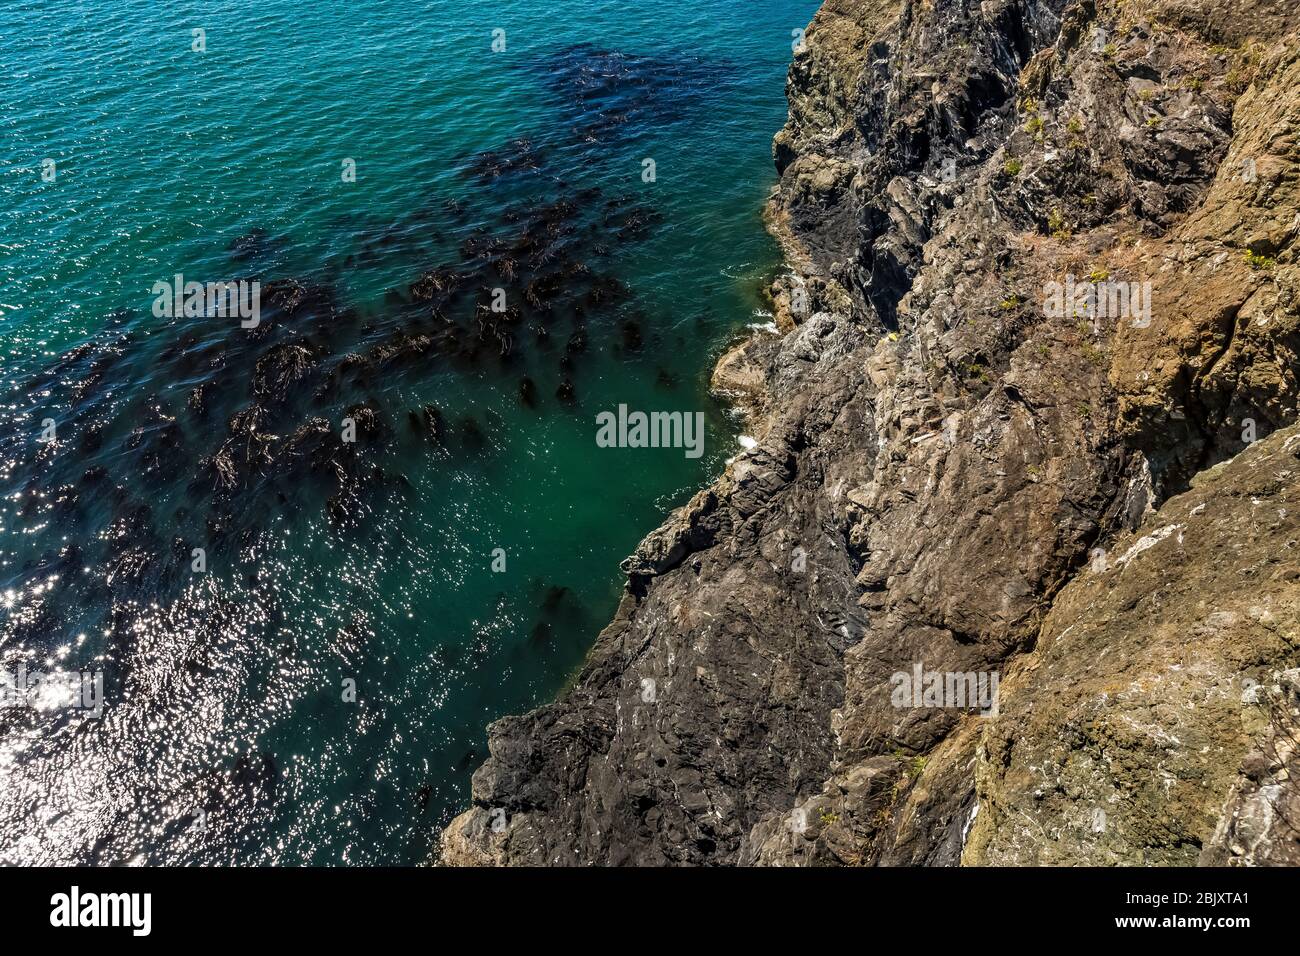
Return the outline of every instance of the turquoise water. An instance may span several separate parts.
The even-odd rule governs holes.
[[[411,864],[426,859],[441,825],[465,805],[489,721],[554,697],[618,603],[621,558],[736,453],[735,427],[707,394],[708,370],[727,340],[763,316],[760,291],[779,263],[758,213],[772,180],[769,140],[784,120],[783,82],[793,30],[807,24],[817,0],[583,2],[183,3],[7,4],[0,16],[0,607],[0,665],[52,674],[103,673],[105,709],[97,720],[55,698],[40,707],[0,708],[0,863]],[[622,403],[633,409],[706,413],[706,450],[597,448],[595,414]],[[260,281],[262,322],[252,331],[225,317],[154,317],[152,286],[177,274],[200,281]],[[344,418],[357,422],[357,442],[340,443]],[[502,287],[509,314],[484,309]]]

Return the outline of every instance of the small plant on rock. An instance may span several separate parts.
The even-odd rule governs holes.
[[[1268,271],[1273,269],[1276,265],[1276,259],[1253,251],[1247,248],[1244,253],[1244,259],[1252,270],[1261,271]]]
[[[1047,224],[1049,234],[1053,237],[1059,239],[1068,239],[1071,234],[1061,211],[1059,207],[1053,209],[1049,214]]]

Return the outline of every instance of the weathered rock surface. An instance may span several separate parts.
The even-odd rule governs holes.
[[[1293,859],[1296,560],[1294,423],[1300,389],[1296,245],[1300,224],[1300,14],[1290,3],[1168,0],[1145,4],[1055,0],[826,0],[789,72],[790,120],[773,145],[781,180],[767,212],[793,269],[774,288],[778,330],[727,352],[714,386],[741,399],[759,443],[645,540],[626,564],[628,591],[572,689],[557,702],[491,726],[489,759],[473,778],[473,804],[442,835],[443,863],[680,863],[849,864],[1286,862]],[[894,681],[920,665],[926,672],[1004,675],[996,718],[959,706],[895,706]],[[1045,308],[1051,283],[1149,283],[1149,315]],[[1258,702],[1232,691],[1246,678],[1258,682]],[[1094,576],[1098,553],[1123,564]]]
[[[982,733],[976,771],[978,802],[963,862],[981,864],[1191,865],[1204,853],[1249,862],[1300,862],[1300,831],[1286,829],[1286,782],[1297,770],[1297,668],[1285,666],[1300,652],[1300,429],[1294,426],[1254,444],[1231,461],[1197,477],[1193,489],[1168,501],[1138,531],[1120,536],[1059,594],[1033,653],[1015,662],[1001,687],[1001,710]]]

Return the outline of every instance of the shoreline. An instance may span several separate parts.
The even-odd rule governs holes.
[[[794,328],[787,309],[783,315],[776,290],[791,276],[802,276],[798,270],[815,268],[794,235],[779,204],[779,182],[772,185],[759,210],[763,229],[776,240],[780,255],[776,277],[763,283],[762,296],[773,308],[773,321],[779,331],[749,328],[724,347],[709,371],[709,393],[719,400],[725,413],[739,416],[742,434],[760,443],[770,427],[769,397],[760,362],[749,360],[750,351],[778,340]],[[646,534],[633,552],[620,564],[626,576],[620,601],[612,622],[599,634],[586,655],[550,702],[530,712],[556,705],[576,692],[580,681],[597,654],[603,635],[626,615],[634,590],[633,568],[643,550],[666,537],[680,535],[682,520],[689,521],[691,512],[725,490],[734,479],[735,464],[754,448],[744,446],[706,486],[671,512],[660,525]],[[482,838],[484,822],[472,805],[455,816],[444,828],[428,862],[434,865],[495,865],[500,863],[458,835],[472,830]],[[487,821],[487,832],[493,830],[493,820]]]
[[[1283,542],[1300,531],[1297,292],[1300,150],[1273,132],[1300,113],[1300,12],[1280,20],[1258,3],[1232,17],[1197,0],[1169,0],[1198,15],[1176,24],[1135,20],[1119,0],[936,9],[894,0],[825,0],[787,80],[788,121],[776,137],[779,181],[763,213],[789,269],[773,283],[775,334],[752,334],[722,352],[710,380],[744,409],[754,444],[642,542],[627,562],[624,598],[565,697],[490,726],[490,757],[473,776],[473,802],[441,834],[442,863],[492,865],[1159,865],[1300,863],[1269,795],[1300,770],[1274,726],[1294,727],[1296,617],[1300,600]],[[1043,308],[1042,297],[1068,274],[1151,284],[1152,321],[1089,323]],[[890,696],[899,674],[980,675],[998,690],[997,707]],[[1249,155],[1266,188],[1231,173]],[[1254,501],[1279,515],[1273,530],[1250,517]],[[1239,554],[1250,575],[1227,573],[1221,554]],[[1086,40],[1099,28],[1112,39],[1100,50]],[[1241,685],[1269,690],[1243,700]]]

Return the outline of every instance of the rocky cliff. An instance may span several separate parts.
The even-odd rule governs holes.
[[[1300,685],[1300,430],[1295,425],[1300,382],[1300,10],[1286,0],[825,0],[789,70],[790,119],[773,144],[780,181],[767,212],[791,267],[772,289],[779,334],[753,337],[721,357],[713,385],[745,408],[758,444],[644,541],[627,563],[628,589],[573,687],[557,702],[490,727],[490,758],[473,776],[473,805],[443,832],[440,859],[449,864],[1115,864],[1300,862]]]

